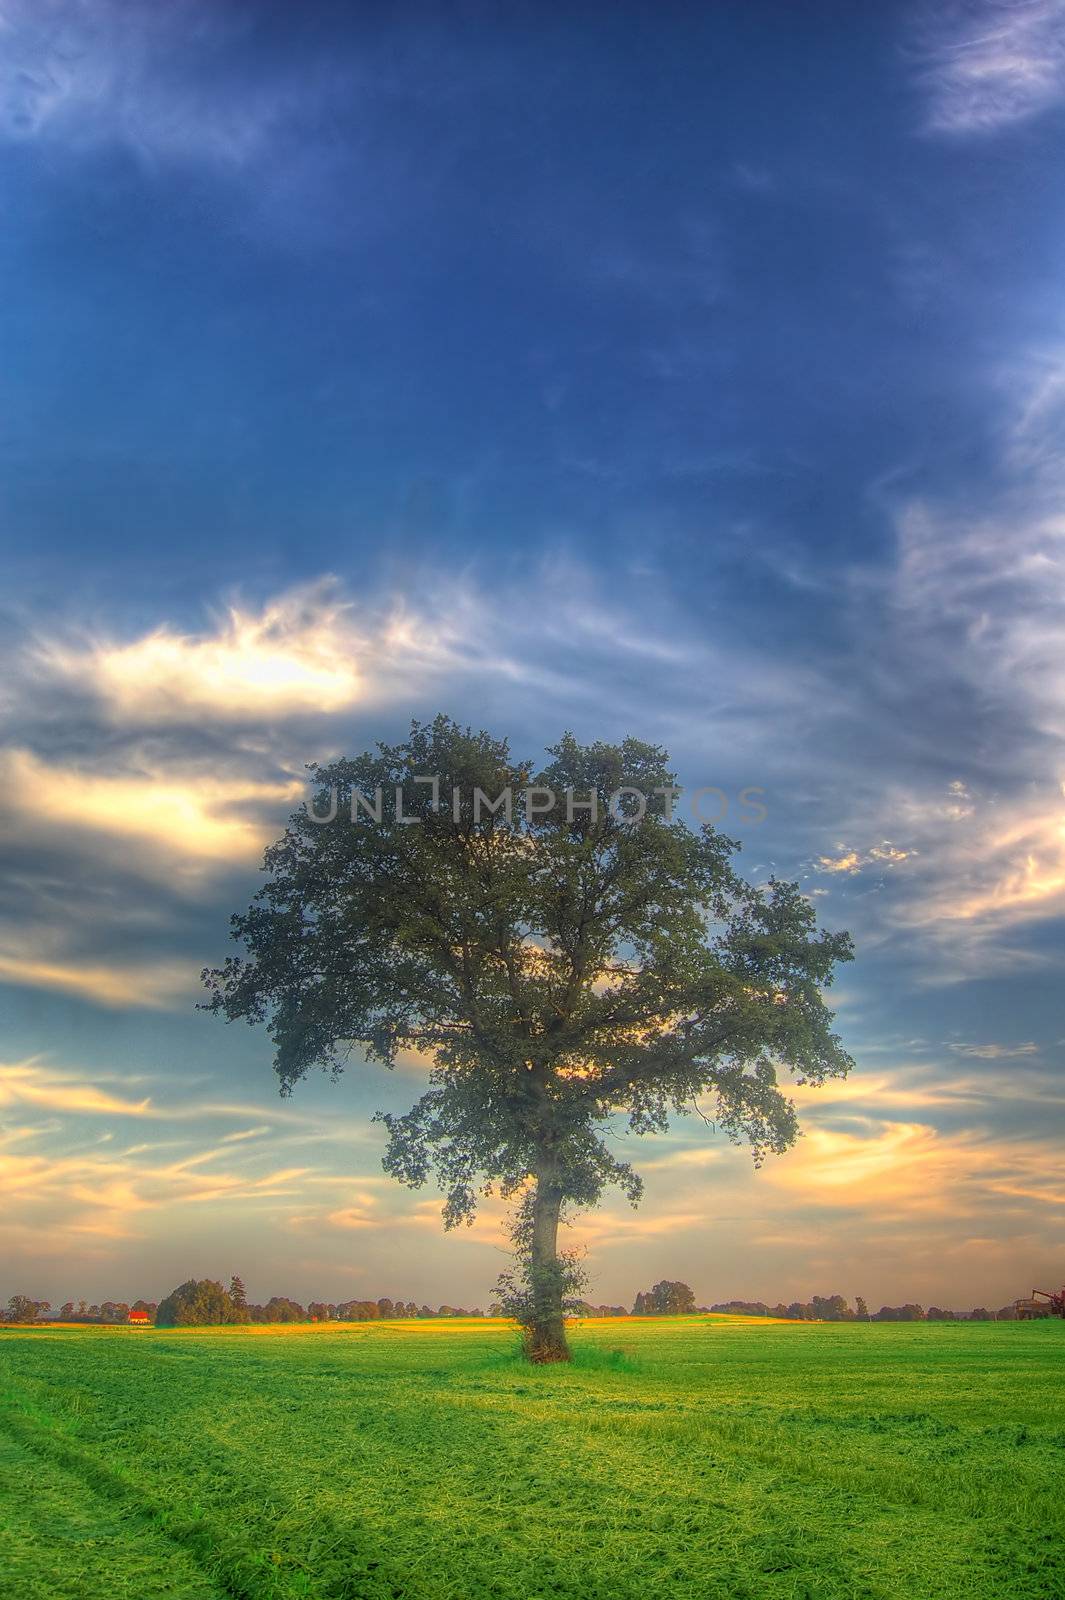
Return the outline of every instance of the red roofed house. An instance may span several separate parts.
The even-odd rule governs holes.
[[[148,1312],[143,1310],[130,1310],[127,1319],[129,1325],[140,1326],[150,1326],[150,1318]]]

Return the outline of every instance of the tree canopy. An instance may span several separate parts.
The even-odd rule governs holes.
[[[654,1285],[650,1291],[638,1293],[633,1308],[633,1315],[666,1315],[689,1314],[696,1310],[695,1293],[686,1283],[680,1281],[662,1280]]]
[[[189,1280],[170,1293],[157,1305],[156,1322],[159,1327],[181,1327],[226,1324],[246,1320],[246,1314],[242,1316],[221,1283],[213,1280]]]
[[[812,906],[793,883],[746,884],[731,866],[737,844],[708,825],[691,829],[675,812],[676,781],[663,750],[636,740],[582,745],[566,733],[541,767],[511,758],[507,742],[439,717],[401,743],[311,768],[316,794],[265,856],[266,883],[231,929],[245,953],[204,974],[211,1011],[268,1027],[283,1094],[315,1067],[340,1074],[355,1048],[391,1068],[401,1052],[414,1052],[427,1063],[429,1086],[407,1114],[381,1116],[389,1132],[385,1169],[414,1187],[434,1176],[443,1189],[446,1227],[470,1220],[481,1192],[520,1196],[516,1234],[523,1270],[505,1289],[528,1328],[534,1359],[565,1357],[562,1310],[570,1276],[556,1245],[562,1208],[594,1205],[610,1183],[638,1201],[641,1180],[607,1145],[607,1127],[620,1115],[634,1134],[664,1132],[672,1115],[699,1110],[732,1140],[749,1144],[757,1163],[797,1137],[796,1110],[777,1080],[782,1067],[806,1084],[844,1075],[852,1064],[835,1032],[821,991],[852,952],[848,934],[818,931]]]

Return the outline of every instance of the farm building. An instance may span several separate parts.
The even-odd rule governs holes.
[[[130,1310],[127,1319],[128,1324],[134,1326],[150,1326],[150,1318],[148,1312],[143,1310]]]

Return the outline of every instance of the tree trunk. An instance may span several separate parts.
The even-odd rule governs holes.
[[[565,1334],[562,1301],[562,1271],[557,1252],[557,1240],[563,1192],[558,1184],[541,1175],[537,1180],[533,1211],[533,1227],[530,1255],[530,1276],[533,1304],[533,1315],[526,1336],[526,1352],[530,1361],[537,1363],[568,1361],[571,1357]]]

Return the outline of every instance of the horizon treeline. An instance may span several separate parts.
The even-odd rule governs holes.
[[[196,1322],[225,1323],[268,1323],[327,1320],[358,1321],[485,1316],[481,1309],[442,1304],[436,1308],[381,1296],[378,1300],[351,1300],[334,1303],[313,1301],[306,1306],[286,1296],[272,1296],[265,1304],[251,1303],[239,1290],[237,1296],[213,1280],[189,1280],[159,1302],[141,1299],[131,1302],[106,1300],[96,1303],[68,1301],[53,1310],[52,1304],[22,1295],[12,1295],[5,1308],[0,1308],[0,1321],[25,1322],[44,1320],[93,1324],[115,1324],[125,1322],[131,1312],[144,1312],[152,1323],[159,1321],[177,1325],[192,1325]],[[182,1322],[171,1321],[175,1312],[182,1316]]]
[[[1015,1301],[995,1312],[980,1306],[969,1311],[956,1311],[933,1306],[926,1309],[916,1303],[907,1303],[900,1306],[882,1306],[878,1311],[870,1312],[863,1297],[857,1296],[854,1308],[842,1295],[822,1296],[815,1295],[809,1303],[795,1302],[772,1305],[759,1301],[752,1302],[735,1300],[715,1304],[705,1309],[712,1313],[774,1317],[791,1320],[861,1322],[1014,1320],[1018,1315]]]
[[[700,1313],[773,1317],[786,1320],[883,1322],[892,1321],[963,1321],[1010,1320],[1017,1316],[1016,1302],[994,1313],[983,1306],[967,1311],[953,1311],[934,1306],[926,1310],[917,1303],[907,1303],[901,1306],[882,1306],[877,1312],[870,1312],[863,1296],[856,1296],[854,1306],[842,1295],[814,1295],[809,1302],[779,1302],[773,1305],[760,1301],[731,1300],[706,1306],[696,1306],[694,1292],[686,1283],[664,1280],[645,1293],[637,1293],[632,1315],[670,1315]]]
[[[16,1293],[0,1311],[0,1322],[24,1324],[42,1320],[108,1325],[125,1323],[131,1312],[144,1313],[150,1322],[162,1326],[226,1325],[336,1321],[341,1322],[495,1316],[502,1314],[497,1304],[469,1309],[445,1303],[437,1307],[386,1297],[329,1302],[312,1300],[306,1306],[286,1296],[273,1296],[263,1304],[249,1302],[241,1279],[234,1275],[228,1289],[215,1280],[189,1280],[158,1303],[150,1300],[89,1302],[68,1300],[54,1311],[50,1303]],[[858,1322],[1013,1320],[1018,1314],[1016,1301],[994,1312],[983,1306],[964,1312],[910,1303],[870,1312],[863,1296],[856,1296],[853,1308],[844,1295],[814,1295],[809,1302],[776,1302],[733,1300],[698,1306],[692,1289],[681,1281],[664,1280],[637,1294],[632,1307],[581,1302],[575,1311],[580,1317],[607,1317],[715,1314],[774,1317],[789,1320]],[[1028,1315],[1039,1315],[1041,1311],[1029,1307]]]

